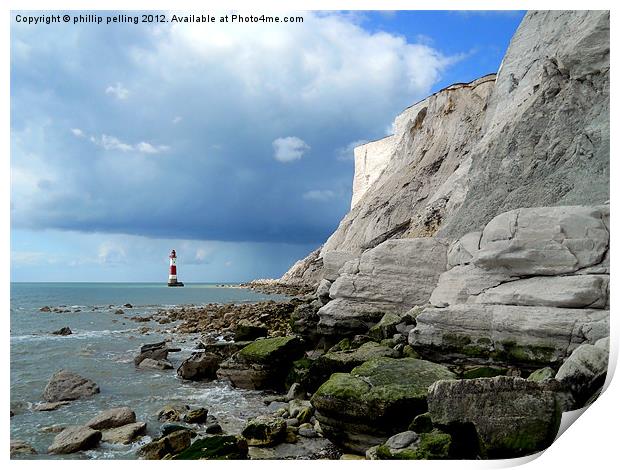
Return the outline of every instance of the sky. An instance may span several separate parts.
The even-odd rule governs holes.
[[[11,281],[163,282],[167,279],[168,253],[177,249],[179,280],[187,282],[236,282],[281,276],[291,264],[322,244],[349,210],[353,175],[353,146],[388,135],[394,117],[409,105],[454,82],[465,82],[496,71],[524,12],[303,12],[304,23],[290,24],[149,23],[28,25],[11,18]],[[104,18],[118,13],[96,12]]]

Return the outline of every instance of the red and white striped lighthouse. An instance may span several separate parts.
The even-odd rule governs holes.
[[[170,261],[169,273],[168,284],[169,287],[181,287],[185,284],[178,282],[177,278],[176,259],[176,251],[173,249],[169,257]]]

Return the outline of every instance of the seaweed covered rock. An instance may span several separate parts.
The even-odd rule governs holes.
[[[379,344],[371,341],[363,344],[356,349],[346,349],[327,353],[314,360],[309,368],[309,372],[305,384],[308,391],[313,392],[334,373],[339,372],[350,372],[353,368],[358,366],[371,359],[381,357],[388,357],[395,358],[399,356],[398,352],[391,348]]]
[[[431,460],[446,459],[450,457],[450,451],[452,439],[449,434],[435,430],[431,432],[418,434],[412,431],[407,431],[393,436],[383,444],[375,448],[374,452],[370,452],[374,459],[381,460]]]
[[[262,446],[266,447],[275,445],[283,442],[286,435],[287,424],[283,418],[268,416],[259,416],[250,420],[247,424],[242,433],[243,437],[247,439],[248,445],[253,446]]]
[[[368,335],[376,341],[380,341],[386,339],[392,338],[393,335],[397,333],[396,326],[401,323],[401,316],[395,313],[386,313],[376,325],[375,325],[369,330]]]
[[[466,456],[472,458],[477,455],[484,458],[510,458],[522,456],[544,450],[553,442],[559,427],[561,416],[561,405],[554,391],[538,383],[520,378],[499,376],[500,377],[463,380],[442,380],[435,383],[429,388],[427,400],[430,416],[435,426],[451,434],[456,441],[470,443],[468,451],[473,453]]]
[[[265,389],[272,388],[279,389],[283,387],[286,376],[293,362],[303,356],[303,343],[298,337],[294,336],[260,339],[243,348],[229,359],[221,364],[217,372],[217,376],[222,379],[228,379],[235,387],[250,389]]]
[[[195,460],[202,459],[225,460],[240,460],[247,459],[248,449],[247,441],[243,438],[239,436],[229,435],[224,435],[220,436],[211,436],[197,440],[186,449],[172,458],[176,460]]]
[[[336,373],[316,391],[311,401],[316,410],[315,415],[325,436],[336,444],[354,452],[364,453],[371,446],[382,444],[388,436],[407,429],[414,417],[427,411],[426,397],[429,386],[438,380],[455,378],[454,374],[441,365],[422,360],[410,358],[397,359],[391,358],[375,358],[355,368],[349,373]]]

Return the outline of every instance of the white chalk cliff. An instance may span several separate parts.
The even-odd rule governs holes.
[[[604,204],[609,197],[609,13],[604,11],[535,11],[527,14],[514,36],[497,75],[489,75],[465,84],[455,84],[409,107],[394,120],[394,135],[356,147],[352,208],[319,251],[314,252],[281,278],[282,283],[316,285],[324,278],[333,280],[346,262],[390,239],[437,237],[451,242],[472,231],[479,231],[494,217],[503,212],[523,207]]]

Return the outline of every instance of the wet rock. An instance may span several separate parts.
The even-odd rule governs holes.
[[[222,436],[212,436],[196,440],[188,449],[173,457],[173,459],[186,460],[208,459],[225,460],[239,460],[246,459],[248,454],[248,445],[246,440],[239,436],[226,435]]]
[[[422,360],[409,358],[398,359],[388,358],[377,358],[366,362],[352,370],[350,374],[336,373],[316,391],[311,401],[316,410],[315,415],[324,435],[332,441],[345,449],[360,453],[365,452],[369,447],[383,443],[388,436],[407,428],[415,416],[427,411],[426,398],[429,386],[438,380],[455,378],[454,374],[441,365]]]
[[[40,312],[47,312],[45,313],[51,312],[51,308],[48,306],[44,306],[39,309]]]
[[[152,460],[159,460],[163,458],[170,453],[167,438],[163,438],[161,439],[155,440],[142,446],[137,452],[137,456],[141,459]]]
[[[266,337],[268,335],[268,331],[266,327],[262,325],[253,323],[248,320],[242,320],[237,323],[234,334],[235,341],[252,341],[262,337]]]
[[[449,458],[452,440],[449,434],[436,431],[426,433],[418,434],[412,431],[405,431],[390,438],[384,444],[377,447],[374,454],[378,460],[389,460],[393,459],[404,460],[430,460],[445,459]]]
[[[10,457],[13,457],[17,455],[30,455],[37,454],[36,450],[26,442],[21,440],[10,440]]]
[[[503,367],[483,366],[472,366],[465,368],[461,375],[465,379],[470,379],[488,377],[493,377],[501,375],[507,375],[508,369]]]
[[[52,411],[70,403],[69,401],[60,401],[58,402],[48,402],[40,403],[36,405],[33,407],[33,411]]]
[[[132,304],[128,303],[127,303],[123,305],[123,307],[131,309],[132,308],[133,308]]]
[[[43,397],[46,401],[51,402],[70,401],[79,399],[89,397],[100,392],[100,390],[96,383],[77,374],[63,369],[58,371],[53,374],[45,388],[43,393]]]
[[[136,422],[136,417],[135,412],[128,407],[118,407],[109,409],[102,412],[86,423],[89,428],[100,430],[114,428]]]
[[[215,417],[212,415],[208,415],[206,418],[205,424],[204,425],[204,429],[205,433],[210,434],[218,434],[222,433],[222,428]]]
[[[48,453],[61,454],[67,454],[76,452],[82,450],[87,450],[97,446],[102,436],[101,432],[85,426],[72,426],[65,429],[57,435],[55,437],[52,444],[48,449]]]
[[[180,406],[169,404],[171,405],[166,405],[158,411],[157,416],[158,421],[163,422],[177,421],[181,421],[181,417],[184,415],[188,408]]]
[[[147,425],[143,422],[134,422],[110,429],[105,429],[102,433],[102,440],[106,442],[117,444],[129,444],[145,434]]]
[[[119,315],[123,315],[125,312],[121,309],[116,309],[114,313],[114,314]]]
[[[499,376],[500,377],[463,380],[441,380],[432,385],[428,392],[428,407],[433,424],[455,436],[459,436],[459,442],[470,442],[470,453],[475,443],[479,448],[475,454],[485,458],[509,458],[527,455],[544,449],[552,443],[558,431],[561,415],[560,405],[555,392],[538,383],[520,378]],[[476,455],[468,455],[469,459]]]
[[[281,389],[292,362],[303,355],[303,345],[299,338],[295,336],[286,337],[277,337],[257,340],[241,350],[232,357],[220,365],[217,375],[220,379],[228,379],[235,387],[250,389]]]
[[[291,315],[292,331],[312,343],[319,341],[318,324],[319,320],[318,307],[305,303],[297,306]]]
[[[193,354],[181,364],[177,370],[177,374],[184,379],[189,380],[194,380],[213,379],[217,378],[216,372],[219,367],[221,360],[220,356],[212,353],[198,352]]]
[[[195,432],[193,430],[185,426],[178,424],[170,423],[166,423],[161,426],[160,430],[162,437],[164,437],[176,431],[182,430],[186,430],[191,432],[194,433],[193,438],[195,435]]]
[[[182,419],[187,423],[194,424],[201,424],[205,423],[209,411],[205,408],[199,408],[187,412]]]
[[[573,409],[577,409],[582,407],[594,396],[598,393],[604,384],[607,372],[609,355],[609,337],[597,341],[594,345],[586,344],[582,345],[575,350],[562,365],[559,369],[555,377],[572,395],[575,402]]]
[[[66,336],[71,335],[72,333],[71,329],[68,327],[64,327],[56,331],[52,332],[53,335]]]
[[[149,358],[145,358],[139,363],[138,368],[142,369],[159,370],[167,370],[174,369],[172,365],[169,361],[163,360],[157,360]]]
[[[247,439],[248,446],[273,446],[283,441],[286,433],[286,423],[284,419],[270,416],[259,416],[249,420],[241,435]]]
[[[167,446],[169,453],[173,454],[177,454],[187,449],[191,444],[192,432],[188,430],[178,430],[171,433],[165,438]]]

